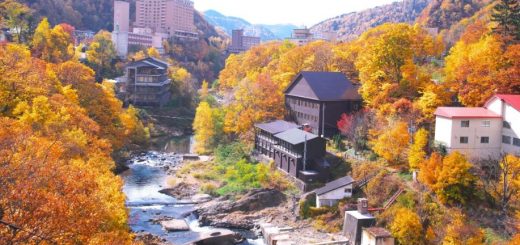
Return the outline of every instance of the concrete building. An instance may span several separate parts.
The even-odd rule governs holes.
[[[361,241],[362,229],[374,226],[376,222],[375,218],[370,214],[368,212],[368,200],[364,198],[360,198],[358,201],[358,206],[357,210],[350,211],[346,211],[344,221],[342,234],[349,240],[349,245],[360,245]]]
[[[248,50],[252,47],[257,45],[261,43],[260,37],[246,36],[244,35],[244,31],[242,30],[232,30],[232,37],[231,44],[228,48],[228,52],[233,53],[240,53]]]
[[[342,73],[336,72],[300,72],[294,79],[285,91],[285,102],[287,110],[287,118],[295,122],[299,125],[306,125],[313,134],[330,137],[338,132],[337,126],[337,122],[340,118],[342,113],[350,113],[356,111],[361,108],[362,102],[361,96],[358,93],[358,87],[346,78]]]
[[[316,207],[331,206],[335,205],[338,201],[344,198],[352,197],[354,180],[349,175],[344,177],[340,178],[328,183],[323,187],[315,190],[316,196]]]
[[[171,94],[170,93],[170,88],[171,80],[167,77],[168,64],[155,58],[149,58],[133,62],[127,65],[124,79],[126,83],[126,102],[140,106],[163,106],[169,102]]]
[[[363,228],[362,231],[361,245],[394,245],[395,243],[395,239],[394,239],[389,231],[383,228],[379,227],[369,227],[367,228]]]
[[[134,25],[136,27],[145,27],[153,30],[153,32],[165,33],[171,36],[196,36],[196,29],[194,23],[194,6],[192,1],[188,0],[136,0],[136,19]]]
[[[520,95],[499,95],[494,96],[486,103],[484,107],[468,108],[462,107],[441,107],[436,109],[435,143],[445,146],[448,152],[459,151],[474,160],[498,157],[504,153],[520,155]]]

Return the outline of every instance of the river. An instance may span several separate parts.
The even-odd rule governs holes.
[[[183,214],[188,213],[194,209],[194,205],[179,205],[175,198],[159,193],[159,190],[166,188],[168,176],[164,170],[166,165],[176,165],[181,163],[182,159],[180,154],[191,153],[192,145],[193,141],[192,137],[177,137],[167,141],[160,147],[161,151],[152,151],[134,158],[129,161],[129,169],[121,174],[125,184],[123,190],[127,197],[127,206],[130,212],[129,223],[133,232],[146,232],[160,237],[173,244],[183,244],[197,237],[198,232],[207,232],[213,229],[210,227],[200,227],[197,220],[193,215],[188,216],[186,219],[190,227],[190,231],[174,232],[166,232],[159,223],[152,221],[163,218],[182,218]],[[261,239],[249,239],[242,244],[263,244]]]

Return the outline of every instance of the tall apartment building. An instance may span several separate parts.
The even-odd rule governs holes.
[[[232,40],[231,44],[227,50],[231,53],[238,53],[243,52],[248,50],[252,47],[256,45],[260,44],[260,38],[258,37],[250,36],[246,36],[244,35],[244,31],[240,29],[241,30],[233,30],[232,33]]]
[[[143,27],[152,29],[155,32],[165,33],[171,36],[191,36],[196,35],[194,21],[194,6],[192,1],[188,0],[136,0],[136,20],[134,24],[135,27]]]

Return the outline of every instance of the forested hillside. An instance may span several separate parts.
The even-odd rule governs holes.
[[[310,28],[314,32],[337,32],[339,40],[352,40],[368,29],[375,27],[384,23],[397,23],[401,22],[408,23],[413,23],[417,17],[429,3],[429,0],[405,0],[386,5],[373,8],[363,11],[350,13],[346,14],[326,20]]]
[[[438,28],[441,30],[450,28],[454,24],[465,18],[471,17],[478,11],[491,2],[491,0],[431,0],[431,1],[418,18],[416,22],[424,26],[434,28]]]

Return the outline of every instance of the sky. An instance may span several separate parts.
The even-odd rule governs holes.
[[[253,24],[294,24],[298,26],[305,26],[309,27],[326,19],[350,12],[359,11],[373,7],[390,3],[397,0],[193,0],[196,9],[202,12],[211,9],[215,10],[225,15],[243,18]]]

